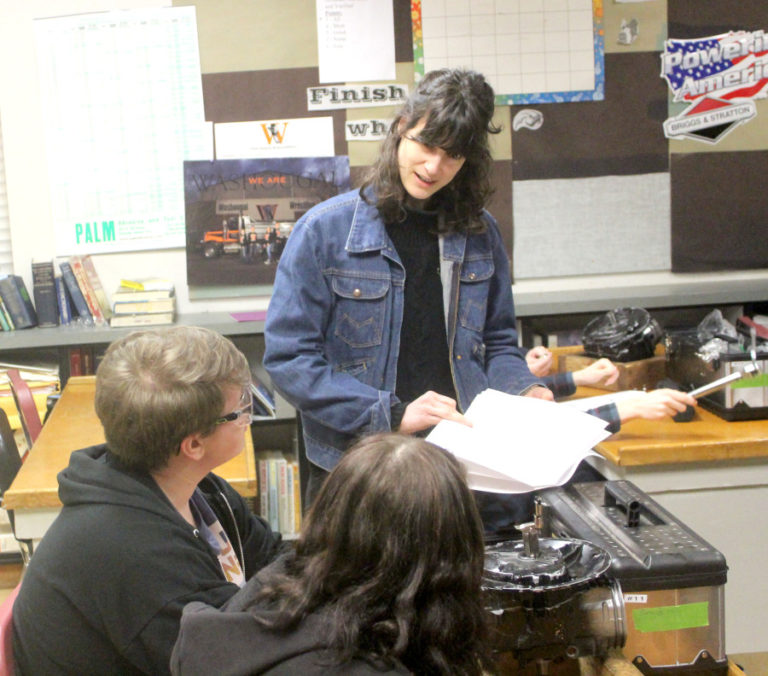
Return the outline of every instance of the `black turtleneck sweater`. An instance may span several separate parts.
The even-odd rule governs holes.
[[[386,225],[387,232],[405,268],[404,307],[397,372],[396,394],[403,404],[393,409],[393,429],[398,425],[406,405],[428,390],[432,390],[452,398],[456,397],[455,390],[451,374],[443,304],[443,291],[440,276],[436,212],[428,212],[407,208],[405,221]]]

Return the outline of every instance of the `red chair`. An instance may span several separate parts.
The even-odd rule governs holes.
[[[0,676],[13,676],[14,672],[14,667],[12,647],[12,611],[14,602],[19,592],[20,584],[0,603]]]
[[[22,427],[27,441],[28,449],[31,449],[42,428],[41,419],[30,388],[17,369],[12,368],[7,370],[11,391],[19,413]]]

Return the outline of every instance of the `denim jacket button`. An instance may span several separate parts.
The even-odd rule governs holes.
[[[461,360],[462,358],[462,357],[460,354],[456,356],[457,361],[458,360]]]
[[[474,273],[470,273],[468,276],[470,280],[474,280],[476,278],[476,274]]]
[[[362,294],[361,290],[359,288],[355,288],[353,291],[353,295],[355,298],[359,298]]]

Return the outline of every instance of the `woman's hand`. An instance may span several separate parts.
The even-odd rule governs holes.
[[[549,389],[540,385],[536,385],[526,392],[523,396],[540,399],[548,401],[554,401],[554,396],[553,392]]]
[[[442,420],[451,420],[465,425],[472,426],[471,422],[456,409],[456,400],[432,391],[428,391],[407,405],[398,430],[405,434],[410,434],[424,430],[437,424]]]
[[[538,377],[542,377],[548,375],[551,371],[553,360],[553,355],[548,349],[542,346],[538,346],[531,349],[526,353],[525,358],[528,367],[532,374]]]

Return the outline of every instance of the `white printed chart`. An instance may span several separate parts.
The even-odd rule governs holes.
[[[211,131],[205,127],[197,32],[194,6],[73,15],[36,21],[37,51],[45,127],[57,255],[166,248],[185,246],[185,231],[182,160],[207,158]]]
[[[415,69],[418,77],[431,70],[444,67],[467,67],[484,74],[497,93],[497,104],[521,104],[568,101],[602,100],[604,96],[604,47],[602,25],[602,0],[412,0]]]

